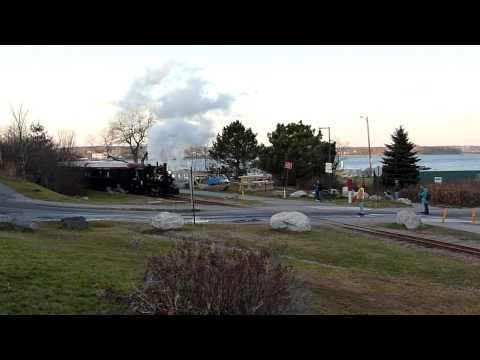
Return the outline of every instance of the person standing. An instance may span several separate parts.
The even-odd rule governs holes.
[[[394,193],[394,200],[398,200],[399,199],[399,195],[400,189],[399,180],[395,180]]]
[[[361,216],[365,215],[364,212],[364,202],[365,192],[363,187],[361,186],[358,190],[357,195],[357,199],[359,206],[360,210],[359,215]]]
[[[428,204],[429,206],[430,195],[428,191],[427,187],[421,186],[420,189],[419,197],[423,208],[424,209],[423,214],[428,215],[429,215],[429,209]]]
[[[321,189],[320,182],[321,181],[317,180],[314,186],[315,196],[315,201],[320,201],[321,199],[320,200],[320,195]]]

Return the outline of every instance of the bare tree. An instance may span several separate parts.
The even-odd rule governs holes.
[[[92,134],[88,134],[86,137],[86,141],[89,145],[93,147],[93,146],[97,145],[98,139],[98,137],[96,135]]]
[[[148,130],[154,123],[154,118],[150,112],[138,109],[139,110],[123,111],[118,113],[116,118],[112,123],[110,128],[113,131],[114,137],[117,143],[121,143],[128,144],[135,163],[138,163],[139,157],[139,153],[146,140]]]
[[[76,156],[74,150],[76,142],[76,136],[73,130],[66,129],[62,129],[58,131],[57,138],[57,146],[59,153],[60,161],[69,161],[74,160]]]
[[[102,140],[102,142],[107,158],[109,158],[112,154],[112,148],[115,142],[115,135],[114,131],[111,125],[110,127],[104,128],[101,132],[100,136]]]
[[[29,110],[24,108],[23,105],[16,107],[10,105],[10,111],[13,119],[7,130],[7,141],[12,145],[18,160],[18,169],[19,175],[23,178],[25,178],[26,172],[26,165],[28,161],[28,147],[29,125],[28,116]]]

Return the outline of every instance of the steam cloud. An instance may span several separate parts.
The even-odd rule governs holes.
[[[186,67],[177,63],[169,63],[159,69],[148,70],[145,76],[135,80],[126,95],[118,104],[123,110],[127,110],[139,107],[147,107],[158,120],[149,132],[148,150],[150,161],[166,162],[172,158],[183,159],[184,150],[192,146],[206,146],[209,141],[215,134],[213,130],[213,122],[207,116],[209,112],[218,111],[228,112],[235,97],[228,94],[219,94],[215,97],[209,97],[206,92],[207,82],[195,74],[195,70]],[[162,94],[155,96],[155,90],[163,90]],[[185,85],[179,86],[183,76]]]

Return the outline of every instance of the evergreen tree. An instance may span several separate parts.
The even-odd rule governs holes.
[[[258,151],[258,146],[256,136],[249,127],[247,130],[238,119],[222,129],[222,133],[217,135],[216,141],[214,141],[210,154],[212,158],[227,167],[233,169],[234,177],[237,177],[245,173],[249,164],[257,157]]]
[[[293,167],[288,176],[289,184],[296,185],[297,181],[304,182],[320,176],[325,173],[325,162],[328,162],[329,148],[330,145],[330,160],[332,163],[336,156],[336,146],[334,142],[329,145],[328,142],[322,141],[322,135],[321,131],[316,132],[310,125],[306,125],[299,121],[300,123],[278,124],[274,132],[268,134],[268,139],[272,146],[260,146],[258,167],[272,174],[276,180],[284,181],[285,172],[284,167],[284,161],[293,161]]]
[[[391,136],[393,143],[385,145],[387,149],[384,152],[382,172],[382,179],[385,186],[389,187],[395,185],[395,180],[399,181],[401,187],[412,184],[417,184],[419,181],[419,172],[417,163],[421,160],[415,156],[417,154],[414,150],[415,145],[409,141],[408,134],[401,125]]]

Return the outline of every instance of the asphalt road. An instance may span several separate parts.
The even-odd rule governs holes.
[[[12,216],[26,220],[42,221],[57,220],[67,217],[82,216],[90,220],[112,220],[148,222],[157,211],[170,211],[182,213],[188,222],[192,221],[192,212],[189,204],[148,206],[134,205],[90,205],[67,203],[51,203],[43,201],[34,201],[17,194],[3,184],[0,188],[0,214]],[[367,215],[363,217],[358,216],[358,207],[333,206],[315,202],[311,200],[296,200],[270,199],[250,197],[250,199],[261,199],[261,204],[241,207],[233,207],[213,205],[197,205],[196,222],[205,222],[220,223],[227,222],[242,223],[266,221],[274,214],[281,211],[301,211],[310,217],[313,224],[320,222],[324,218],[333,218],[351,222],[393,222],[396,214],[400,209],[395,208],[375,209],[366,208]],[[449,219],[461,221],[468,221],[470,217],[470,209],[449,209]],[[441,215],[441,208],[431,208],[431,216],[425,217],[432,220],[439,219]],[[204,191],[201,195],[208,195]],[[225,196],[220,194],[214,196]],[[415,210],[419,210],[418,205]]]

